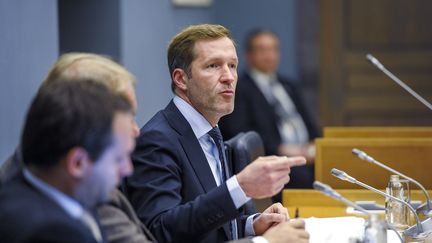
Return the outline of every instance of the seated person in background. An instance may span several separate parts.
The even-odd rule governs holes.
[[[33,100],[27,115],[21,139],[21,153],[25,167],[20,169],[20,173],[4,184],[0,191],[0,238],[2,242],[103,242],[102,235],[95,218],[90,213],[96,204],[107,201],[111,194],[122,178],[133,172],[129,156],[134,147],[131,120],[133,116],[130,103],[122,96],[117,95],[108,90],[105,86],[90,80],[69,80],[69,81],[43,85]]]
[[[241,207],[251,198],[261,198],[271,196],[282,189],[283,185],[288,182],[290,167],[306,163],[305,159],[300,157],[291,158],[272,156],[259,158],[237,174],[233,175],[232,167],[222,151],[222,140],[217,124],[221,116],[231,113],[234,105],[234,95],[237,79],[237,56],[234,43],[228,30],[222,26],[202,24],[188,27],[176,35],[171,41],[168,48],[168,63],[172,81],[172,89],[176,96],[165,109],[159,112],[141,129],[141,133],[137,140],[137,146],[132,156],[136,172],[126,180],[126,193],[140,218],[160,242],[221,242],[249,235],[261,235],[272,226],[288,219],[287,210],[279,204],[275,204],[256,217],[242,215]]]
[[[311,142],[317,135],[317,129],[314,123],[308,115],[306,108],[301,98],[300,90],[290,81],[277,73],[279,61],[279,41],[275,34],[267,30],[254,30],[248,36],[246,42],[246,58],[249,66],[248,70],[239,79],[234,110],[231,114],[222,118],[219,123],[223,136],[228,139],[241,132],[253,130],[259,133],[263,140],[267,156],[273,154],[291,156],[305,156],[308,161],[308,165],[292,168],[290,176],[291,180],[287,186],[291,188],[311,188],[314,180],[313,164],[314,156],[314,146]]]

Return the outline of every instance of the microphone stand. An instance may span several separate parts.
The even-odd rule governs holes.
[[[379,166],[410,181],[419,187],[423,192],[426,198],[426,201],[424,205],[420,205],[416,210],[421,212],[425,215],[431,218],[432,214],[432,208],[430,198],[428,193],[424,187],[417,181],[412,178],[405,175],[387,166],[376,160],[363,151],[359,150],[360,149],[352,148],[352,153],[361,159]]]
[[[367,211],[362,207],[347,199],[341,195],[336,191],[328,185],[323,183],[319,181],[314,181],[313,185],[314,189],[315,189],[330,197],[356,209],[361,212],[367,215],[369,217],[365,223],[365,234],[363,242],[387,242],[387,237],[386,226],[388,226],[384,221],[380,220],[376,214],[372,214]],[[403,241],[399,234],[395,231],[402,243]]]
[[[384,65],[379,62],[373,55],[367,53],[366,58],[367,60],[379,69],[385,74],[389,77],[395,82],[408,92],[419,101],[422,103],[431,110],[432,110],[432,105],[417,93],[413,90],[401,80],[388,70],[384,67]]]
[[[358,185],[367,189],[375,192],[385,197],[388,197],[405,205],[412,211],[414,215],[416,220],[417,230],[417,235],[419,235],[423,233],[423,228],[420,220],[414,208],[408,203],[400,199],[388,194],[381,191],[375,188],[361,182],[350,176],[344,172],[334,168],[331,170],[331,174],[336,177],[342,180],[345,180],[351,183]]]

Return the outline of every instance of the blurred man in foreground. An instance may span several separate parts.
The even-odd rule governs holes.
[[[102,234],[91,211],[96,204],[108,201],[112,192],[124,176],[129,175],[132,171],[129,155],[134,147],[130,120],[132,116],[130,103],[124,97],[114,94],[104,86],[90,80],[72,80],[65,82],[43,85],[34,99],[27,115],[21,139],[21,151],[25,167],[13,178],[4,185],[0,191],[0,238],[6,242],[103,242]]]

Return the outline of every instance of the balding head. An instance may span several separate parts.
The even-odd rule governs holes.
[[[59,80],[66,81],[78,78],[81,79],[88,79],[95,80],[107,86],[114,91],[122,93],[135,85],[135,77],[123,67],[107,57],[95,54],[87,53],[69,53],[61,56],[53,66],[43,83],[44,84],[50,83]]]

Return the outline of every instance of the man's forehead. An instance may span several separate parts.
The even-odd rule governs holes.
[[[236,47],[235,46],[233,41],[227,37],[221,37],[223,38],[211,39],[202,39],[195,42],[193,50],[194,58],[194,60],[199,57],[210,58],[216,58],[220,52],[226,52],[231,49],[234,51],[231,53],[233,59],[237,59]]]
[[[264,32],[266,33],[262,33],[259,35],[255,36],[252,40],[252,45],[259,45],[261,44],[269,41],[275,43],[277,46],[279,43],[279,42],[278,38],[274,35],[270,33]]]

